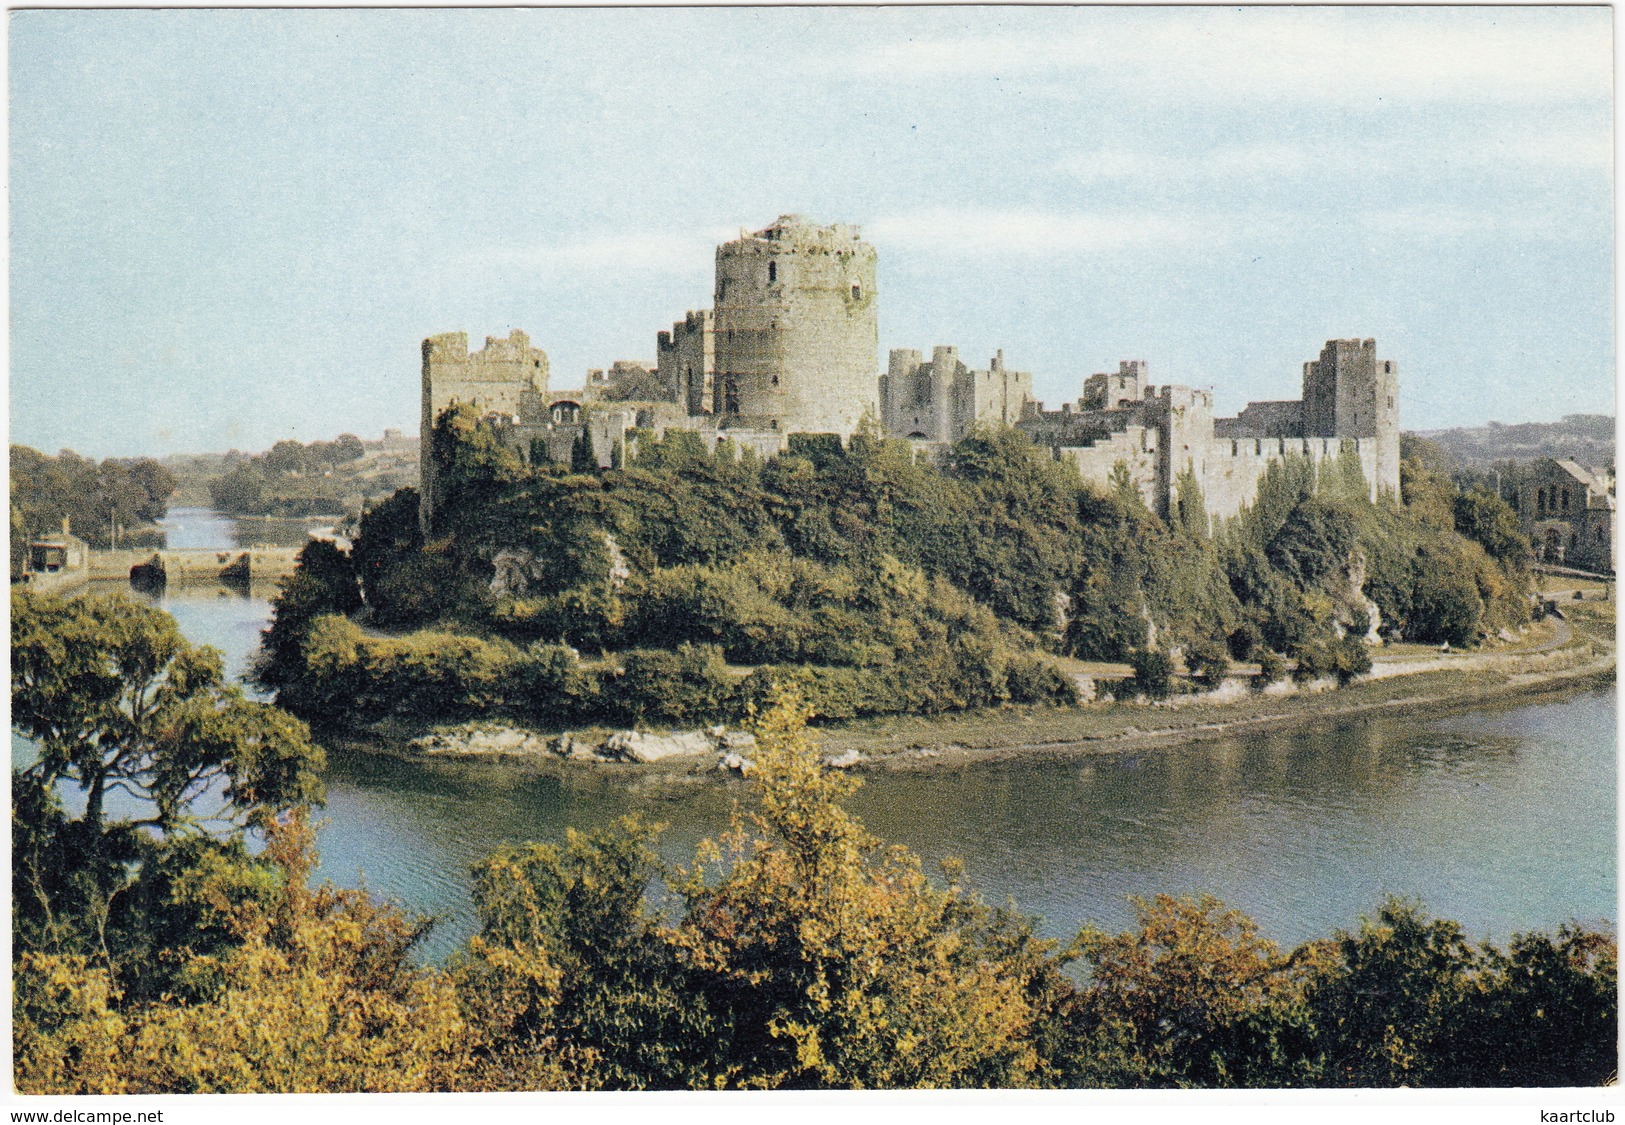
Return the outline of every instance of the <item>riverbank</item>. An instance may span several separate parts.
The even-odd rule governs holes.
[[[1332,726],[1356,717],[1413,714],[1433,718],[1448,713],[1590,686],[1614,679],[1615,649],[1587,638],[1547,653],[1523,657],[1497,653],[1492,664],[1464,655],[1460,667],[1439,669],[1427,664],[1335,689],[1323,683],[1277,693],[1254,693],[1226,698],[1198,695],[1155,704],[1109,704],[1069,711],[1026,709],[925,720],[897,719],[822,732],[827,753],[863,755],[865,768],[895,770],[930,769],[1010,760],[1135,753],[1275,729]]]
[[[1614,604],[1610,601],[1564,603],[1565,618],[1539,622],[1516,642],[1484,651],[1444,653],[1411,645],[1374,660],[1372,675],[1341,689],[1326,681],[1302,685],[1278,682],[1261,691],[1248,687],[1246,675],[1234,677],[1218,691],[1179,696],[1157,703],[1099,702],[1074,708],[1016,707],[943,716],[895,716],[821,728],[818,733],[829,763],[861,771],[905,771],[950,768],[990,762],[1135,753],[1265,730],[1339,723],[1358,716],[1407,713],[1430,716],[1609,681],[1615,674]],[[531,732],[495,722],[432,727],[390,726],[366,738],[332,735],[349,748],[418,761],[480,761],[547,771],[587,769],[677,775],[749,773],[748,748],[721,732],[637,736],[661,747],[648,755],[628,751],[626,731]]]

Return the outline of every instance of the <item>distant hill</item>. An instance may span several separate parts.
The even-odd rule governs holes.
[[[1462,468],[1488,468],[1498,460],[1530,461],[1543,457],[1570,459],[1588,468],[1612,467],[1614,463],[1615,439],[1615,420],[1612,416],[1596,414],[1570,414],[1555,423],[1522,423],[1508,425],[1494,422],[1478,427],[1418,432],[1418,436],[1435,443],[1447,451]]]
[[[418,440],[389,430],[382,441],[365,441],[346,434],[332,442],[280,442],[264,454],[252,455],[239,452],[172,455],[163,462],[177,480],[172,502],[176,506],[212,507],[238,515],[358,514],[364,505],[387,497],[399,488],[418,484]]]

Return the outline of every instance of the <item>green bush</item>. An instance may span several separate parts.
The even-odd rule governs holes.
[[[1012,702],[1061,706],[1076,706],[1079,701],[1078,687],[1074,680],[1051,661],[1035,654],[1022,654],[1011,658],[1006,669],[1009,696]]]
[[[1226,648],[1216,641],[1205,640],[1192,645],[1186,650],[1185,661],[1198,682],[1210,689],[1215,689],[1223,683],[1230,670],[1230,662]]]
[[[1346,686],[1358,677],[1369,673],[1372,663],[1368,648],[1359,637],[1349,636],[1330,642],[1318,642],[1299,646],[1294,654],[1299,662],[1293,676],[1297,682],[1304,683],[1323,678],[1335,678],[1341,686]]]
[[[826,723],[901,712],[905,707],[898,693],[894,674],[888,670],[801,665],[797,666],[765,666],[756,669],[738,685],[737,696],[742,713],[754,708],[758,712],[765,711],[781,687],[793,690],[804,700],[814,722]]]
[[[1153,649],[1141,648],[1130,652],[1128,661],[1135,672],[1129,683],[1134,693],[1156,700],[1168,698],[1172,690],[1173,661],[1167,653]]]
[[[716,721],[732,713],[734,696],[733,679],[728,675],[720,648],[714,645],[694,646],[685,644],[672,651],[649,649],[632,650],[621,655],[622,672],[604,681],[602,706],[607,716],[617,721],[650,722],[682,726]]]
[[[507,700],[511,708],[544,725],[561,725],[593,720],[602,710],[602,689],[597,675],[581,667],[578,654],[568,646],[537,642],[527,647],[513,665],[507,689]]]
[[[1261,686],[1265,686],[1277,682],[1283,678],[1286,672],[1285,662],[1281,655],[1270,649],[1264,648],[1256,652],[1257,662],[1260,670],[1258,679]]]

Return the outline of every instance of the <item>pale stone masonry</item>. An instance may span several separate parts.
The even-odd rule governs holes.
[[[918,350],[892,349],[887,372],[880,377],[880,394],[886,431],[915,440],[952,442],[976,425],[1014,425],[1024,416],[1032,402],[1032,374],[1006,369],[1001,350],[984,370],[967,369],[952,346],[937,346],[926,363]]]
[[[878,415],[876,372],[878,339],[875,250],[849,225],[818,226],[788,214],[763,230],[718,247],[715,270],[715,393],[712,413],[721,425],[760,430],[851,435],[864,417]]]
[[[1329,340],[1318,359],[1304,364],[1302,400],[1250,404],[1235,418],[1214,419],[1210,393],[1182,385],[1152,386],[1144,360],[1123,361],[1116,374],[1097,373],[1085,379],[1079,400],[1051,413],[1035,403],[1017,425],[1037,443],[1050,447],[1055,458],[1073,463],[1087,482],[1107,483],[1120,465],[1150,508],[1165,518],[1176,508],[1179,477],[1193,473],[1209,519],[1231,518],[1256,498],[1258,483],[1272,462],[1303,456],[1318,464],[1349,456],[1357,459],[1373,500],[1399,489],[1399,438],[1395,363],[1377,360],[1374,340]]]
[[[928,362],[919,350],[893,349],[883,373],[878,368],[876,253],[854,225],[817,225],[789,214],[767,227],[723,244],[716,249],[714,308],[692,311],[657,336],[654,367],[622,361],[590,376],[580,391],[549,391],[547,357],[518,330],[470,355],[463,332],[431,337],[423,345],[423,515],[426,528],[436,500],[429,443],[435,418],[452,403],[474,403],[501,439],[525,457],[569,462],[585,448],[600,467],[634,455],[637,432],[695,431],[709,447],[750,448],[765,457],[784,450],[792,433],[834,434],[844,440],[869,423],[931,455],[982,425],[1014,425],[1093,484],[1105,485],[1125,473],[1152,510],[1167,518],[1175,509],[1181,475],[1194,474],[1210,518],[1232,517],[1256,497],[1258,483],[1271,462],[1304,456],[1317,463],[1356,458],[1374,499],[1399,490],[1398,388],[1394,362],[1377,358],[1373,339],[1328,340],[1318,358],[1305,363],[1300,400],[1249,404],[1236,418],[1214,419],[1210,393],[1183,385],[1152,386],[1145,360],[1125,360],[1116,372],[1085,377],[1080,398],[1051,413],[1033,398],[1032,374],[1007,368],[1001,350],[984,369],[970,369],[952,346],[935,347]]]
[[[452,332],[429,337],[422,342],[422,378],[420,448],[421,481],[420,507],[426,527],[436,502],[431,447],[434,422],[451,405],[470,403],[484,412],[539,424],[543,419],[549,376],[548,358],[542,350],[531,347],[527,333],[514,329],[506,339],[487,336],[483,350],[470,354],[466,332]]]

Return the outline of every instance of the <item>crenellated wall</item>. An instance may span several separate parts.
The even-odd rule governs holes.
[[[887,370],[880,378],[881,420],[886,433],[919,441],[954,442],[978,425],[1015,425],[1033,406],[1031,373],[1006,368],[1001,350],[991,359],[987,369],[972,370],[962,362],[953,346],[936,346],[929,362],[923,361],[921,353],[913,349],[892,349]]]
[[[714,313],[707,309],[689,312],[683,321],[675,322],[671,331],[657,333],[657,370],[661,383],[671,400],[684,406],[689,415],[711,414],[716,408],[714,382],[716,367]]]
[[[1078,467],[1085,480],[1106,486],[1120,464],[1127,470],[1148,507],[1165,519],[1177,504],[1179,478],[1189,471],[1200,485],[1209,518],[1230,518],[1255,499],[1259,481],[1270,464],[1290,456],[1306,456],[1316,463],[1338,460],[1347,450],[1357,457],[1372,500],[1398,491],[1397,383],[1392,362],[1375,360],[1375,341],[1329,341],[1319,360],[1306,364],[1304,401],[1250,403],[1236,419],[1214,419],[1210,393],[1180,385],[1149,386],[1145,361],[1123,361],[1117,374],[1096,373],[1085,379],[1081,399],[1054,412],[1033,408],[1018,422],[1022,432]]]
[[[981,424],[1014,425],[1094,483],[1106,485],[1121,466],[1150,509],[1165,517],[1175,508],[1180,477],[1194,474],[1211,517],[1228,519],[1256,498],[1258,482],[1271,463],[1301,455],[1321,464],[1354,453],[1374,500],[1400,487],[1396,364],[1378,359],[1374,339],[1328,340],[1317,358],[1304,364],[1301,400],[1250,403],[1235,419],[1214,419],[1210,392],[1176,384],[1151,386],[1145,360],[1125,360],[1115,373],[1094,373],[1083,380],[1080,398],[1050,412],[1033,398],[1031,374],[1006,368],[1001,350],[984,369],[969,369],[952,346],[891,351],[885,372],[877,374],[878,335],[875,251],[852,225],[817,225],[786,214],[769,226],[716,247],[714,309],[693,311],[658,335],[655,372],[624,364],[578,391],[548,395],[548,357],[518,330],[471,355],[463,332],[423,340],[422,509],[426,529],[437,497],[430,446],[436,417],[452,403],[473,403],[522,456],[569,460],[584,435],[601,467],[627,455],[634,431],[694,430],[709,447],[749,448],[764,456],[784,450],[792,433],[852,435],[866,418],[877,418],[888,434],[912,440],[920,451],[942,449]]]

